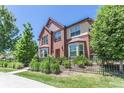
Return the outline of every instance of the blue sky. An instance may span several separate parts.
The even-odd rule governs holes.
[[[23,24],[27,22],[30,22],[32,24],[34,36],[35,36],[34,39],[37,40],[40,32],[42,28],[46,23],[49,17],[51,17],[60,23],[62,23],[64,25],[68,25],[82,19],[87,17],[91,17],[91,18],[95,19],[97,12],[100,6],[88,5],[90,6],[86,5],[76,6],[77,5],[73,6],[69,6],[71,5],[66,6],[62,6],[58,5],[59,6],[50,5],[46,6],[48,5],[32,6],[26,5],[28,6],[7,6],[8,9],[14,14],[17,19],[17,25],[20,31],[21,34],[23,30]]]

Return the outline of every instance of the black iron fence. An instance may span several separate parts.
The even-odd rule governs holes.
[[[67,70],[78,72],[88,73],[99,74],[107,76],[124,76],[124,69],[123,69],[121,72],[119,68],[120,64],[118,63],[113,63],[99,64],[93,63],[92,65],[88,65],[87,67],[87,65],[82,68],[81,68],[77,65],[72,65],[70,66],[72,67]],[[124,64],[123,63],[123,68],[124,68]]]

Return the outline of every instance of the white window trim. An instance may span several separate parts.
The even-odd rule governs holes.
[[[76,45],[76,56],[79,56],[79,48],[79,44],[82,44],[83,46],[83,55],[85,55],[85,51],[84,47],[85,49],[84,44],[84,42],[79,43],[73,43],[78,45],[77,47]],[[70,56],[70,48],[68,43],[68,57],[72,57],[74,56]]]
[[[75,27],[79,26],[80,30],[79,29],[80,33],[79,36],[81,33],[81,26],[79,25],[75,25],[74,27],[70,28],[69,32],[70,36],[71,37],[75,37],[75,36],[71,36],[71,32],[73,31],[70,30],[75,29]],[[76,32],[75,30],[73,33]],[[77,36],[79,35],[75,35]],[[78,30],[77,29],[77,31],[78,31]]]
[[[40,57],[43,58],[45,58],[45,54],[44,51],[41,51],[42,49],[41,47],[40,53]],[[47,53],[49,56],[49,48],[46,49],[48,49]]]
[[[81,34],[76,36],[70,37],[71,39],[79,37],[83,35],[88,35],[89,33],[90,32],[85,32]]]

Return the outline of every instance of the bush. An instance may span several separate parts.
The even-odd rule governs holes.
[[[33,71],[39,71],[39,63],[36,59],[32,59],[32,60],[29,65],[30,69]]]
[[[65,60],[68,60],[64,57],[59,57],[58,59],[57,57],[57,61],[61,66],[63,64]]]
[[[86,66],[85,65],[88,61],[88,59],[84,56],[78,56],[74,59],[74,63],[78,65],[78,66],[82,68],[82,67]]]
[[[50,72],[50,61],[49,63],[48,59],[46,59],[42,60],[42,62],[40,64],[40,68],[39,68],[41,72],[43,72],[47,74],[51,73]]]
[[[8,63],[8,61],[2,60],[0,62],[0,67],[7,67]]]
[[[8,62],[3,62],[2,65],[2,67],[7,67],[8,66]]]
[[[71,68],[71,62],[70,64],[69,60],[65,60],[63,63],[64,67],[67,68]]]
[[[10,68],[16,69],[20,69],[24,67],[24,65],[22,63],[18,62],[12,62],[8,63],[7,67]]]
[[[87,66],[92,66],[93,65],[93,61],[92,60],[88,60],[85,64]]]
[[[11,62],[7,64],[9,65],[6,67],[11,68],[15,68],[15,62]]]
[[[60,72],[60,67],[58,63],[51,63],[50,68],[51,72],[55,74],[59,74]]]
[[[3,63],[4,62],[0,61],[0,67],[3,67]]]
[[[23,64],[19,62],[15,62],[15,64],[14,68],[16,69],[20,69],[24,67],[24,65]]]
[[[42,62],[40,62],[39,65],[39,71],[43,72],[43,67],[44,63]]]

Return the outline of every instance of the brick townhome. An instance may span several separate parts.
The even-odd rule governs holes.
[[[91,25],[93,22],[94,21],[90,18],[86,18],[70,25],[69,26],[65,26],[59,23],[51,18],[49,18],[46,24],[43,28],[39,36],[39,56],[42,57],[48,57],[46,56],[51,55],[55,57],[63,57],[63,56],[67,57],[72,58],[79,55],[84,55],[90,59],[91,53],[89,45],[89,33],[91,26]]]

